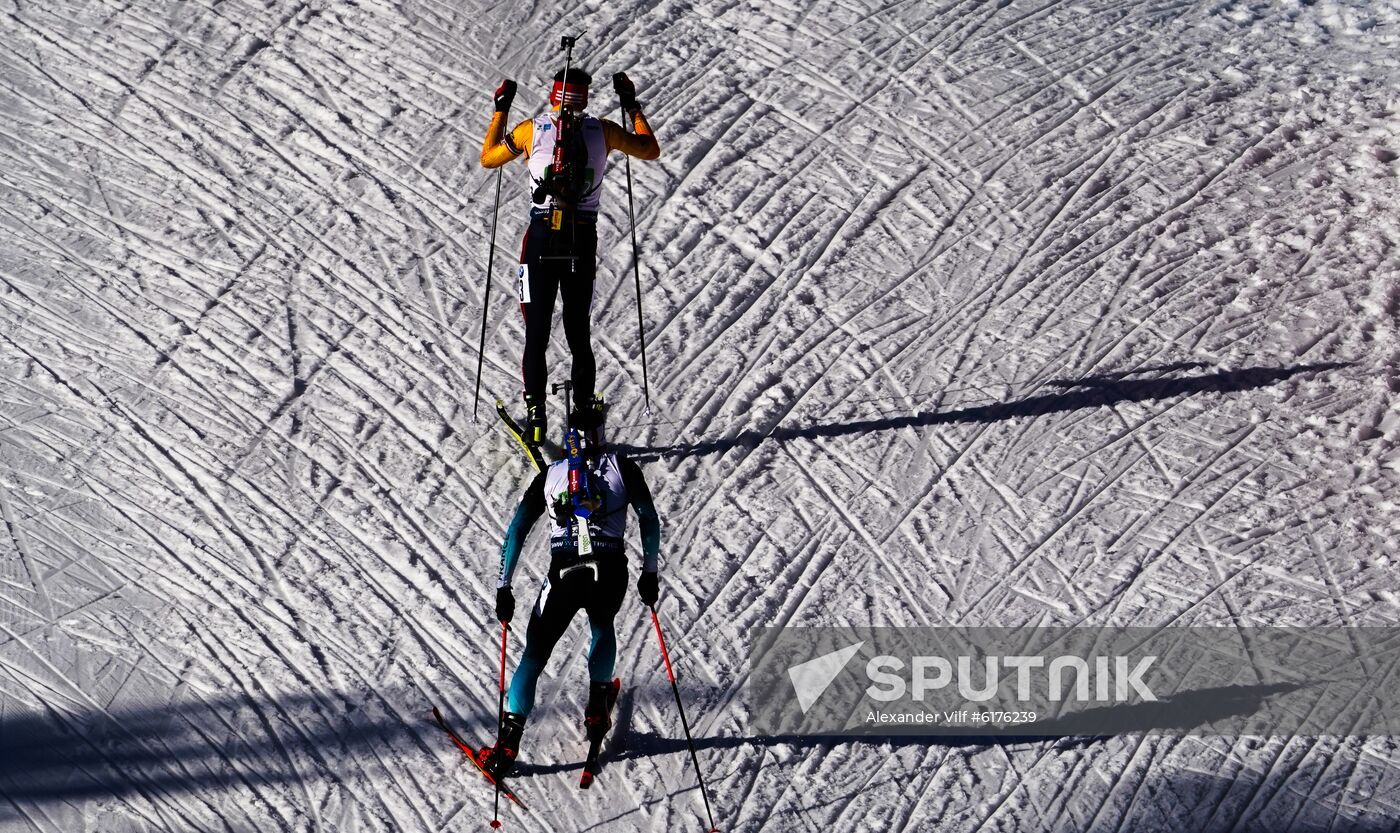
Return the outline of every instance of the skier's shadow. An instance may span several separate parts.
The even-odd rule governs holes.
[[[1206,393],[1234,393],[1265,387],[1304,373],[1328,371],[1350,366],[1350,362],[1324,362],[1283,367],[1252,367],[1192,375],[1133,379],[1126,373],[1111,373],[1076,379],[1058,379],[1045,383],[1061,390],[1003,402],[958,408],[953,410],[802,427],[777,427],[769,431],[749,430],[731,437],[662,446],[616,445],[617,450],[640,462],[720,453],[737,448],[753,449],[764,441],[785,442],[792,440],[845,436],[914,427],[968,423],[990,423],[1022,417],[1032,417],[1128,402],[1152,401]],[[1132,372],[1171,371],[1202,368],[1201,363],[1188,362]]]
[[[1272,683],[1268,684],[1223,686],[1182,692],[1170,698],[1152,702],[1121,703],[1078,710],[1036,724],[1037,733],[970,731],[963,734],[898,734],[874,732],[845,733],[832,735],[794,734],[693,737],[696,750],[787,746],[802,749],[835,747],[852,744],[897,747],[946,747],[953,748],[1051,744],[1057,748],[1083,747],[1124,735],[1207,733],[1224,733],[1237,719],[1259,715],[1271,696],[1294,692],[1307,687],[1299,683]],[[683,736],[670,736],[636,729],[632,727],[637,689],[629,688],[619,697],[612,730],[603,749],[602,764],[687,753],[690,746]],[[535,776],[582,769],[580,760],[548,764],[522,762],[516,775]],[[703,705],[696,705],[696,712],[705,712]],[[660,695],[648,691],[647,697]]]
[[[1037,724],[1037,733],[970,731],[964,734],[898,734],[867,732],[834,735],[782,734],[747,736],[694,737],[696,751],[746,749],[784,746],[799,749],[834,749],[841,746],[922,747],[967,748],[1050,744],[1061,749],[1089,746],[1121,735],[1205,733],[1233,720],[1258,714],[1269,697],[1299,690],[1302,684],[1279,683],[1220,687],[1189,691],[1161,701],[1117,704],[1081,710]],[[611,747],[605,748],[604,763],[689,753],[686,738],[631,729],[632,701],[620,699]],[[522,764],[518,775],[534,776],[579,769],[577,761],[554,764]]]

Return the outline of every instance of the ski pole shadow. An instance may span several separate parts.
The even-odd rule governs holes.
[[[1125,378],[1130,372],[1105,374],[1075,379],[1056,379],[1047,383],[1062,390],[1008,401],[959,408],[948,411],[798,427],[778,427],[768,431],[748,430],[731,437],[661,446],[616,444],[615,449],[639,462],[722,453],[735,448],[753,449],[765,441],[781,443],[794,440],[836,437],[938,425],[989,423],[1106,406],[1120,403],[1150,401],[1210,393],[1236,393],[1269,386],[1301,374],[1323,372],[1351,366],[1351,362],[1324,362],[1281,367],[1252,367],[1192,375],[1137,379]],[[1202,364],[1188,362],[1145,370],[1198,369]]]

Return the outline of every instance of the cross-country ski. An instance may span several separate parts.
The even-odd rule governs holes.
[[[496,774],[490,766],[486,755],[468,745],[447,723],[437,707],[433,707],[433,716],[436,723],[452,742],[485,778],[495,788],[510,801],[522,809],[528,809],[511,787],[506,786],[503,777]]]

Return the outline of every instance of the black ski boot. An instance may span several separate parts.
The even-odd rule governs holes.
[[[499,780],[509,776],[514,768],[525,723],[525,718],[518,714],[507,712],[504,717],[495,746],[481,749],[481,765],[494,779]]]
[[[526,409],[525,442],[538,449],[544,442],[547,429],[547,422],[545,404],[543,400],[526,394],[525,399]]]
[[[617,695],[617,681],[591,682],[589,700],[585,710],[584,724],[587,739],[591,742],[601,741],[611,727],[611,711]]]
[[[602,424],[606,411],[606,407],[603,398],[598,396],[589,396],[578,399],[578,410],[585,414],[591,415],[598,424]]]

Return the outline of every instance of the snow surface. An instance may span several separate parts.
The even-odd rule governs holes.
[[[498,79],[520,79],[517,118],[538,111],[566,31],[597,78],[628,70],[664,146],[660,162],[634,164],[653,417],[644,416],[624,190],[617,175],[607,195],[594,335],[615,438],[638,449],[666,522],[662,611],[722,831],[1367,831],[1400,829],[1400,746],[1394,737],[1148,738],[1046,742],[841,742],[753,736],[746,688],[748,628],[763,625],[1395,625],[1400,622],[1398,519],[1400,8],[1395,2],[921,2],[641,0],[497,4],[466,0],[0,0],[0,514],[0,831],[465,831],[484,827],[493,795],[427,719],[438,703],[470,738],[487,739],[497,706],[492,577],[502,530],[529,473],[489,410],[494,397],[515,401],[521,327],[510,284],[526,199],[519,165],[507,169],[479,422],[471,399],[495,178],[476,161]],[[583,627],[560,643],[526,740],[528,816],[504,810],[508,831],[701,831],[701,802],[649,623],[633,596],[620,616],[621,732],[597,788],[580,793]],[[544,567],[538,532],[524,562],[527,587]],[[561,333],[551,349],[557,379],[567,360]],[[615,107],[610,88],[597,84],[597,110]]]

